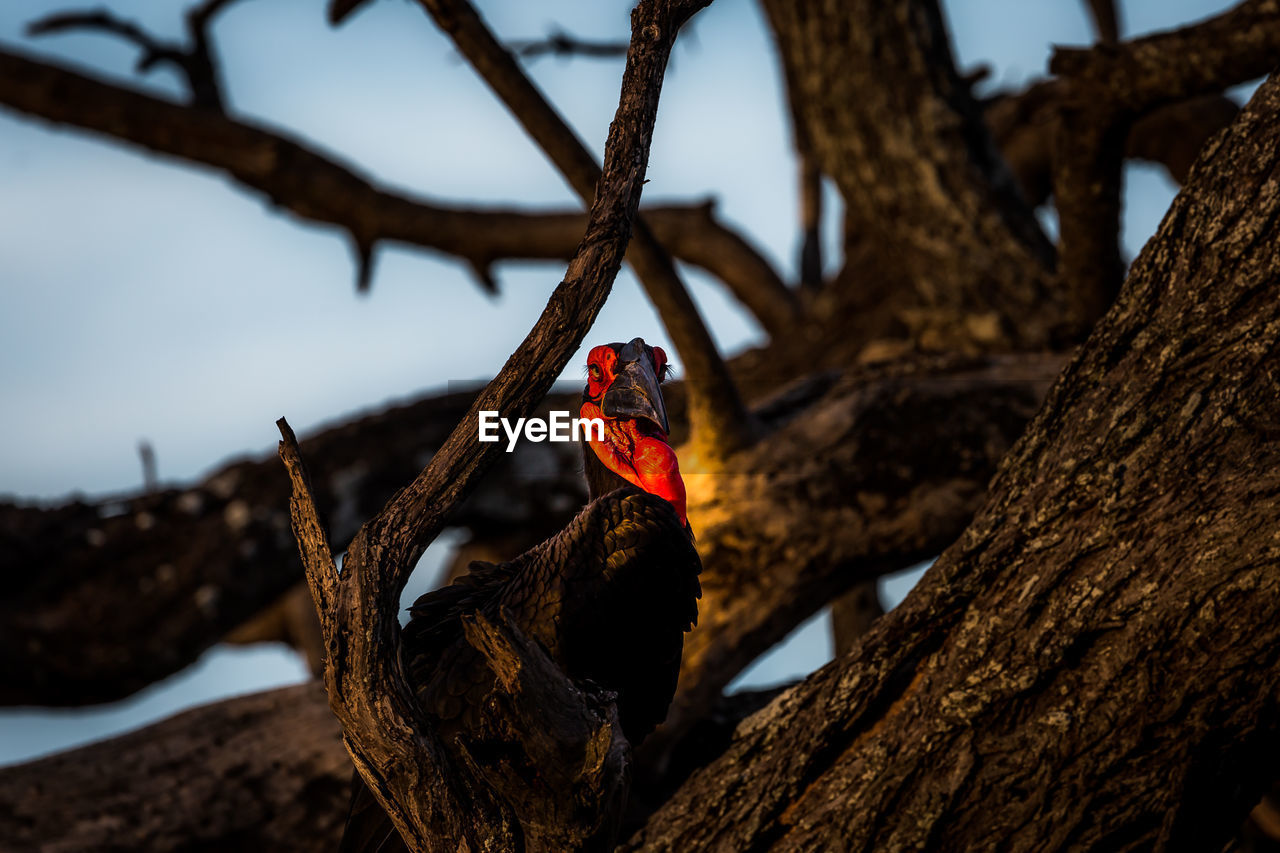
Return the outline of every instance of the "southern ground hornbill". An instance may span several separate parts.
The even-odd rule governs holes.
[[[590,502],[561,532],[508,563],[472,562],[468,574],[416,600],[401,639],[407,675],[423,708],[445,744],[477,732],[483,699],[494,687],[494,677],[483,658],[463,637],[462,617],[479,612],[492,621],[505,617],[540,644],[571,678],[591,682],[615,693],[620,725],[626,738],[634,745],[663,720],[677,683],[684,633],[696,622],[700,563],[686,519],[685,491],[674,452],[667,443],[668,421],[659,385],[669,369],[665,352],[638,339],[594,347],[590,352],[580,417],[605,420],[604,441],[591,430],[582,452]],[[390,821],[357,774],[341,851],[369,853],[406,849]]]

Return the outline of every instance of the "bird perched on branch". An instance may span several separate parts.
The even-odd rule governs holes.
[[[582,452],[590,502],[561,532],[506,563],[473,562],[467,575],[416,600],[402,635],[402,653],[409,682],[444,743],[473,736],[480,728],[484,701],[496,682],[482,655],[464,637],[463,619],[476,613],[493,622],[504,618],[541,646],[572,680],[594,684],[615,694],[619,723],[626,738],[634,745],[663,720],[676,687],[684,635],[696,621],[700,563],[686,519],[685,492],[676,456],[667,441],[669,426],[660,386],[669,369],[664,350],[635,340],[598,346],[590,351],[580,417],[603,419],[603,437],[590,430]],[[341,851],[368,853],[405,849],[389,820],[358,775]]]

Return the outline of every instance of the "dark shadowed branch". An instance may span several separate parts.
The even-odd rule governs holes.
[[[1049,67],[1060,79],[1058,128],[1053,159],[1055,202],[1059,213],[1061,274],[1083,323],[1091,324],[1113,300],[1125,273],[1118,246],[1120,229],[1121,169],[1125,143],[1134,119],[1155,108],[1194,97],[1219,93],[1233,85],[1261,77],[1280,63],[1280,4],[1272,0],[1246,0],[1223,14],[1191,26],[1118,44],[1103,44],[1091,49],[1057,49]]]
[[[1052,191],[1052,152],[1062,86],[1057,80],[1038,81],[1020,92],[998,94],[984,102],[984,115],[998,146],[1015,175],[1026,198],[1034,206],[1045,204]],[[1124,157],[1163,165],[1174,182],[1184,183],[1191,166],[1206,142],[1230,123],[1239,111],[1238,104],[1221,94],[1201,96],[1157,107],[1136,118],[1126,138]]]
[[[801,285],[815,289],[822,284],[821,221],[822,217],[822,175],[813,150],[812,141],[798,107],[802,100],[802,93],[792,65],[784,63],[782,69],[790,115],[793,148],[796,156],[800,242],[798,256]],[[771,32],[776,36],[776,28],[771,27]],[[765,3],[766,14],[770,7]]]
[[[667,253],[643,218],[637,221],[628,257],[682,359],[689,390],[688,408],[695,454],[707,464],[751,443],[752,432],[748,415],[735,386],[698,311]],[[473,67],[498,96],[586,204],[591,204],[601,170],[595,159],[466,0],[418,0]],[[778,320],[785,325],[794,320],[794,302],[792,312]],[[687,8],[695,10],[705,4],[689,3]]]
[[[873,329],[897,326],[895,337],[923,350],[977,351],[1046,348],[1066,334],[1066,308],[1053,282],[1054,252],[994,148],[966,81],[955,70],[942,15],[935,0],[853,0],[837,4],[810,0],[764,0],[782,58],[799,140],[807,140],[819,171],[832,179],[846,201],[846,269],[824,290],[823,311],[841,311],[848,317],[842,335],[868,342]]]

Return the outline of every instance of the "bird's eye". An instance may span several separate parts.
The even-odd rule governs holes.
[[[588,369],[591,380],[596,381],[600,381],[602,377],[602,373],[600,367],[595,364],[591,364]]]

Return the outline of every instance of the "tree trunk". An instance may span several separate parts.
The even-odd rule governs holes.
[[[1132,271],[1117,303],[1050,393],[1044,409],[1003,463],[985,508],[900,607],[878,622],[853,653],[828,666],[741,727],[724,757],[697,773],[627,846],[632,850],[993,849],[1219,849],[1265,790],[1280,740],[1280,541],[1274,534],[1280,519],[1280,298],[1280,189],[1280,80],[1267,81],[1228,132],[1213,142]]]
[[[833,179],[846,201],[846,228],[855,237],[836,299],[852,312],[851,327],[884,326],[891,317],[903,336],[934,349],[1046,348],[1067,320],[1061,294],[1051,287],[1053,252],[991,140],[978,107],[954,67],[943,20],[935,0],[763,0],[786,68],[794,110],[822,171]]]

